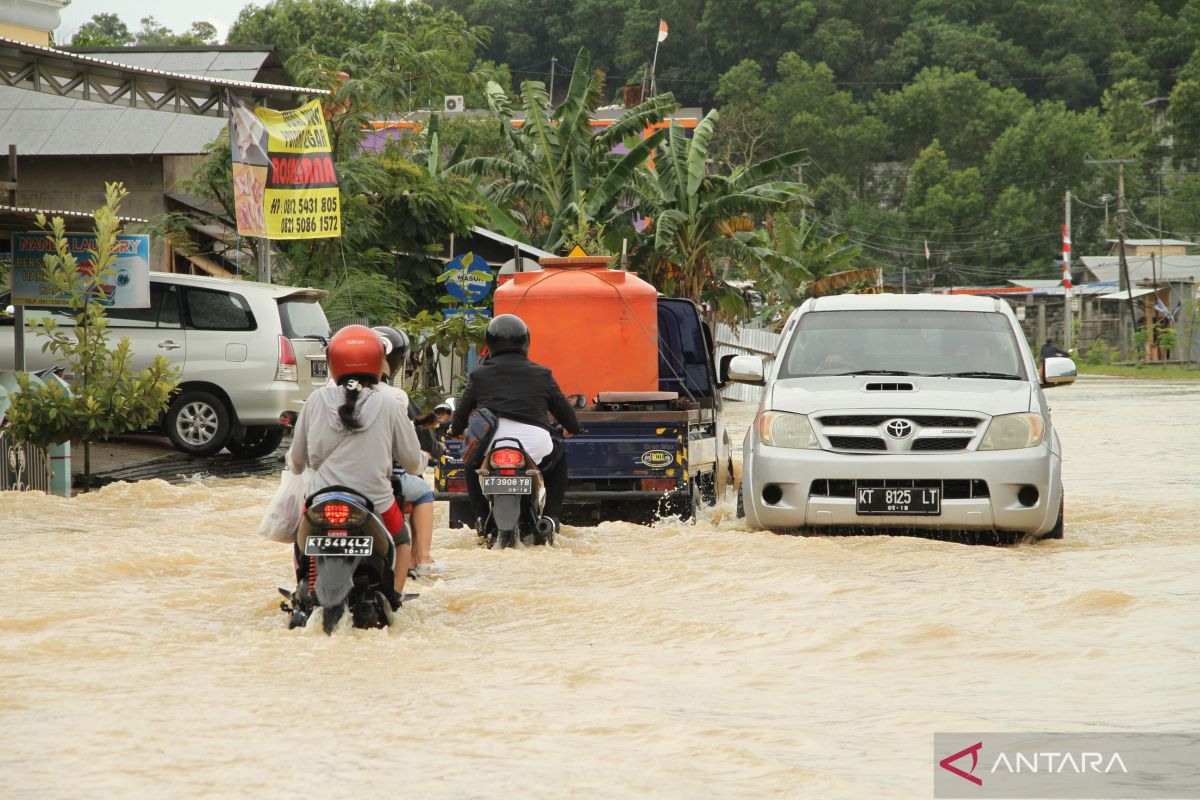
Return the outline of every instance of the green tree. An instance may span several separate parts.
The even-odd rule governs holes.
[[[7,413],[8,427],[15,438],[43,447],[72,440],[84,442],[85,486],[90,484],[90,443],[151,426],[166,409],[179,379],[165,356],[157,356],[149,367],[135,373],[130,365],[132,358],[129,337],[122,337],[114,349],[105,338],[107,323],[103,302],[107,300],[102,285],[116,283],[115,250],[121,227],[117,213],[127,193],[122,184],[109,182],[106,186],[104,204],[95,213],[96,246],[90,253],[91,268],[81,267],[71,253],[62,217],[49,220],[39,213],[36,223],[54,243],[55,251],[44,256],[45,277],[57,292],[68,295],[74,326],[59,329],[51,316],[38,320],[39,333],[47,339],[43,348],[57,355],[73,378],[70,391],[55,382],[33,384],[28,373],[18,374],[19,389]]]
[[[777,149],[778,125],[763,100],[767,93],[767,84],[759,62],[746,58],[721,76],[717,96],[721,113],[711,148],[712,156],[716,162],[729,169],[750,164],[765,155],[774,153]]]
[[[791,151],[725,175],[709,172],[708,147],[720,114],[714,109],[698,124],[690,140],[678,123],[671,124],[669,140],[656,156],[652,182],[640,188],[642,208],[653,222],[652,229],[639,238],[636,264],[645,271],[651,283],[663,291],[711,303],[729,313],[741,310],[728,304],[733,299],[724,282],[731,264],[750,270],[763,263],[762,240],[754,238],[752,219],[811,203],[797,181],[769,179],[794,167],[806,157],[805,151]]]
[[[896,155],[910,160],[936,139],[952,162],[961,165],[981,165],[995,140],[1024,114],[1032,104],[1016,89],[996,89],[971,73],[961,73],[939,67],[924,69],[912,82],[898,91],[882,95],[876,103],[877,113],[889,132]]]
[[[455,165],[454,172],[492,181],[486,186],[489,221],[501,231],[553,251],[565,245],[565,230],[571,226],[577,234],[605,225],[617,212],[618,202],[629,195],[639,180],[645,182],[645,164],[664,135],[662,130],[642,140],[641,135],[647,126],[662,121],[675,107],[671,95],[656,96],[627,111],[601,132],[594,131],[589,120],[600,100],[600,77],[591,70],[589,53],[582,49],[577,56],[564,102],[552,109],[543,82],[524,81],[519,98],[524,117],[521,126],[513,126],[515,111],[509,94],[497,84],[489,84],[489,103],[502,133],[506,153],[500,157],[474,156]],[[613,148],[624,143],[629,149],[624,155],[614,155]]]
[[[96,14],[75,33],[69,43],[73,46],[80,46],[111,47],[132,44],[134,39],[127,26],[117,14],[107,13]]]
[[[811,65],[795,53],[787,53],[780,60],[776,70],[780,79],[769,87],[765,103],[768,118],[776,121],[778,151],[805,148],[811,159],[827,172],[838,172],[856,181],[864,177],[871,163],[881,157],[885,148],[886,130],[878,119],[870,117],[850,93],[838,90],[833,72],[825,63]]]
[[[780,310],[797,306],[809,297],[812,282],[826,276],[859,268],[862,247],[850,243],[848,233],[839,233],[831,236],[823,234],[817,221],[803,218],[796,220],[789,219],[789,214],[770,216],[766,225],[756,230],[753,244],[760,249],[760,259],[751,265],[748,276],[754,279],[756,289],[763,294],[765,321],[778,316]]]

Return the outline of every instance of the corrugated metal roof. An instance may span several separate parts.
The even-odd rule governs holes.
[[[102,58],[19,41],[6,37],[0,37],[0,45],[42,57],[87,67],[94,67],[104,70],[114,70],[120,73],[140,74],[173,80],[214,85],[234,89],[271,93],[300,94],[326,97],[332,94],[330,90],[211,78],[178,72],[128,64],[109,58]]]
[[[1104,294],[1099,296],[1099,300],[1125,300],[1140,297],[1154,292],[1156,290],[1149,288],[1134,289],[1130,292],[1125,290]]]
[[[1171,239],[1125,239],[1126,246],[1137,246],[1141,247],[1158,246],[1196,246],[1196,243],[1187,240]],[[1119,239],[1107,239],[1106,242],[1115,245],[1119,243]]]
[[[67,219],[93,219],[94,215],[90,212],[74,211],[58,209],[47,209],[31,207],[12,206],[7,204],[0,204],[0,216],[24,217],[32,223],[37,214],[41,214],[49,218],[60,217]],[[117,218],[124,223],[147,223],[148,219],[122,215]]]
[[[0,85],[0,142],[15,144],[21,156],[71,155],[144,155],[197,154],[224,129],[227,123],[224,118],[160,112],[67,98]]]
[[[209,78],[253,82],[272,52],[269,48],[248,51],[198,50],[192,49],[180,51],[126,50],[109,49],[93,52],[81,50],[80,54],[106,58],[136,67],[198,76]]]
[[[1150,281],[1155,278],[1160,281],[1180,280],[1200,282],[1200,256],[1177,255],[1157,256],[1153,259],[1153,270],[1151,256],[1126,256],[1131,282]],[[1098,281],[1111,282],[1119,282],[1120,265],[1118,256],[1084,256],[1079,259]]]

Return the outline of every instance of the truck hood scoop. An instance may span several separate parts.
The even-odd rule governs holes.
[[[915,391],[915,386],[909,382],[870,382],[865,385],[865,391]]]

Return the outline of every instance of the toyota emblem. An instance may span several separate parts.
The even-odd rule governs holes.
[[[887,434],[893,438],[898,439],[903,439],[909,437],[913,432],[913,425],[908,420],[900,419],[889,420],[885,428]]]

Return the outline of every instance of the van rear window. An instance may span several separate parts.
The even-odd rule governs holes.
[[[331,333],[330,326],[322,308],[317,300],[310,298],[289,298],[278,302],[283,333],[290,339],[317,338],[328,341]]]

